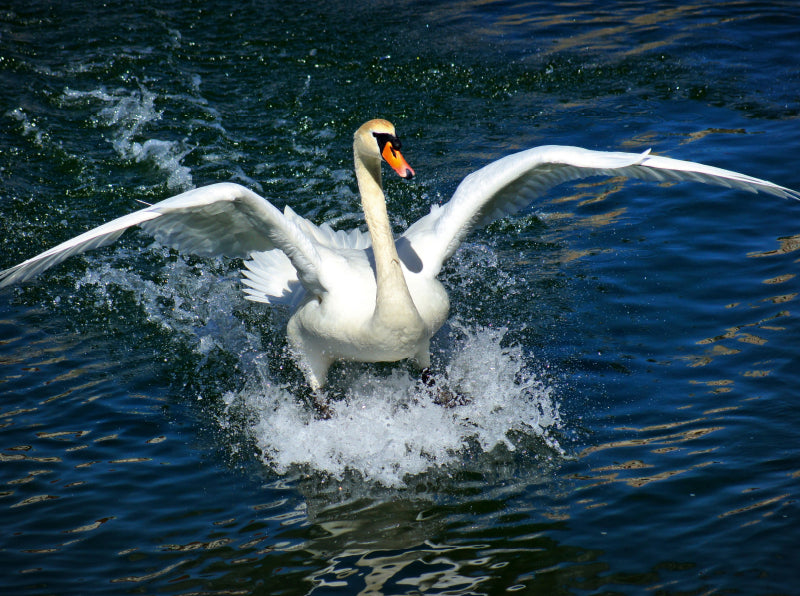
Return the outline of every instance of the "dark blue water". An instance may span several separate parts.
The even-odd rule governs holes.
[[[798,441],[800,203],[694,184],[660,185],[593,178],[558,188],[524,213],[473,235],[442,272],[452,300],[452,317],[434,341],[434,366],[473,401],[450,412],[420,400],[412,366],[344,364],[331,372],[336,417],[317,421],[303,402],[301,376],[285,352],[285,314],[242,299],[237,262],[183,256],[133,232],[112,247],[72,259],[32,282],[0,293],[0,566],[4,594],[469,594],[530,593],[793,594],[798,584],[800,445]],[[0,267],[5,268],[104,221],[196,186],[232,179],[319,222],[333,219],[338,227],[363,226],[351,168],[351,133],[366,119],[386,116],[398,126],[415,181],[386,180],[390,212],[398,231],[449,196],[465,174],[510,152],[544,143],[643,151],[709,163],[800,189],[800,11],[794,2],[621,3],[593,2],[128,3],[15,2],[0,11]]]

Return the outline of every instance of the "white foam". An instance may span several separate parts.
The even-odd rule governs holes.
[[[19,107],[5,113],[7,116],[21,123],[23,128],[22,132],[24,137],[32,137],[35,144],[40,147],[44,146],[44,132],[38,127],[36,122],[31,120],[25,111],[20,107]]]
[[[113,307],[113,295],[109,290],[111,285],[132,292],[138,304],[144,311],[147,320],[181,336],[186,341],[190,342],[197,353],[207,355],[214,347],[245,356],[261,343],[247,330],[246,325],[232,314],[235,309],[247,307],[239,286],[239,275],[235,271],[226,275],[212,274],[207,266],[195,267],[179,256],[165,262],[158,273],[167,281],[158,283],[132,270],[120,268],[116,261],[130,255],[129,251],[118,250],[113,259],[108,256],[98,257],[99,262],[75,282],[76,289],[86,286],[93,286],[95,303]],[[149,250],[167,256],[169,249],[158,247]]]
[[[87,91],[80,91],[68,88],[62,93],[62,100],[68,103],[91,102],[92,105],[99,104],[95,121],[101,126],[112,128],[111,142],[114,149],[121,158],[139,163],[148,163],[167,174],[167,186],[171,189],[181,190],[191,188],[192,182],[191,170],[180,163],[190,150],[184,147],[182,142],[151,138],[145,139],[148,125],[160,119],[163,114],[155,108],[156,94],[143,87],[135,90],[121,89],[111,92],[103,88]]]
[[[438,380],[438,386],[469,399],[469,404],[445,407],[435,403],[429,391],[400,367],[385,377],[366,371],[348,379],[345,398],[333,404],[331,419],[320,419],[288,388],[270,385],[267,374],[255,375],[262,383],[225,398],[231,415],[243,407],[251,421],[250,432],[266,464],[282,475],[297,466],[341,478],[348,472],[356,472],[367,480],[393,487],[403,486],[408,479],[432,469],[456,465],[476,449],[487,452],[499,447],[514,451],[518,439],[517,434],[540,437],[553,449],[560,452],[559,444],[550,435],[551,430],[560,426],[560,418],[553,391],[530,370],[519,348],[501,346],[506,330],[490,328],[457,328],[459,337],[453,347],[457,352],[446,365],[447,376]]]

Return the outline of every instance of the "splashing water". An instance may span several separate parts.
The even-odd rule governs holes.
[[[298,467],[340,479],[353,471],[365,480],[389,487],[403,487],[409,479],[430,470],[450,467],[477,453],[487,453],[497,448],[513,451],[532,436],[556,453],[564,454],[552,431],[562,426],[554,388],[535,371],[520,347],[503,345],[507,330],[452,322],[437,387],[463,398],[464,403],[450,408],[435,403],[432,393],[401,364],[384,375],[367,366],[352,366],[332,391],[344,396],[332,402],[332,416],[322,420],[300,395],[304,392],[274,377],[269,368],[271,356],[261,351],[259,339],[231,310],[244,304],[235,278],[198,274],[181,258],[165,266],[170,271],[165,284],[154,283],[129,270],[115,269],[106,263],[88,272],[75,284],[96,286],[95,292],[102,301],[110,282],[133,292],[148,318],[188,339],[197,355],[206,355],[213,346],[236,355],[245,378],[243,389],[224,393],[222,411],[213,415],[235,453],[245,440],[255,444],[264,463],[281,476]],[[266,332],[282,341],[283,325],[279,320]]]
[[[540,437],[555,452],[562,450],[550,431],[562,425],[553,389],[533,371],[519,347],[504,347],[505,329],[452,324],[452,336],[436,386],[462,398],[466,403],[449,408],[435,403],[430,392],[400,364],[387,377],[367,368],[356,369],[336,391],[345,395],[334,403],[331,419],[319,419],[300,395],[303,391],[271,376],[268,356],[260,351],[261,341],[232,310],[246,308],[234,276],[209,275],[204,266],[198,272],[182,258],[163,264],[168,282],[159,283],[108,263],[89,270],[75,286],[93,286],[94,300],[107,304],[114,299],[108,291],[109,283],[131,292],[149,320],[187,340],[201,363],[216,349],[235,355],[245,376],[244,389],[225,392],[223,412],[214,416],[232,444],[241,441],[241,420],[245,420],[245,435],[256,445],[265,464],[281,475],[298,466],[340,479],[351,471],[367,480],[391,487],[403,486],[407,479],[437,468],[447,468],[478,452],[488,453],[498,447],[514,452],[521,437]],[[149,162],[169,173],[168,186],[175,189],[192,186],[191,171],[180,163],[186,152],[179,142],[143,138],[149,124],[162,118],[155,106],[155,94],[142,87],[137,90],[64,91],[62,101],[88,104],[94,111],[97,125],[112,129],[112,144],[119,157],[137,162]],[[266,332],[282,338],[285,329],[278,323]]]
[[[339,478],[349,471],[386,486],[403,486],[406,479],[434,468],[457,464],[475,445],[485,453],[501,445],[511,451],[516,450],[514,432],[541,437],[552,450],[562,452],[557,442],[548,432],[562,423],[552,389],[527,368],[520,348],[500,346],[506,330],[490,328],[468,329],[461,326],[455,348],[459,351],[446,366],[446,374],[437,385],[468,400],[467,404],[447,407],[435,403],[428,389],[404,371],[395,370],[385,378],[366,371],[348,382],[344,400],[333,402],[333,415],[328,419],[320,419],[287,389],[272,386],[262,378],[262,385],[224,396],[229,408],[245,408],[251,419],[250,432],[266,463],[282,475],[294,466],[302,466]]]
[[[69,104],[86,103],[94,106],[97,111],[95,119],[97,126],[113,130],[111,140],[114,150],[121,158],[138,163],[148,163],[167,174],[167,187],[174,190],[183,190],[193,187],[191,169],[182,164],[182,160],[189,152],[182,142],[157,139],[153,138],[142,140],[150,123],[161,119],[162,115],[155,107],[156,94],[142,87],[137,90],[120,89],[115,91],[108,91],[104,88],[87,91],[80,91],[68,88],[62,94],[62,101]]]

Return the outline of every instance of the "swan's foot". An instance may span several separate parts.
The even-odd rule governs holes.
[[[427,367],[421,370],[421,379],[424,385],[429,388],[434,387],[436,383],[430,368]]]
[[[312,391],[311,398],[311,404],[315,412],[317,419],[324,420],[328,420],[332,418],[334,411],[330,404],[329,398],[320,390]]]
[[[455,393],[443,387],[437,386],[436,381],[430,369],[431,368],[424,368],[421,373],[421,380],[432,397],[435,404],[450,408],[469,404],[472,401],[468,397]]]

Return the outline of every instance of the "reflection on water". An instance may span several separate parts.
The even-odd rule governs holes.
[[[782,237],[777,239],[780,246],[776,249],[767,251],[750,253],[747,257],[757,258],[788,254],[797,251],[800,247],[800,234],[787,237]]]
[[[406,548],[395,552],[377,550],[351,551],[345,550],[334,557],[329,568],[310,576],[308,580],[314,587],[309,594],[324,593],[329,589],[341,589],[359,595],[375,595],[398,589],[414,589],[425,592],[440,593],[472,593],[478,590],[487,577],[482,574],[487,558],[475,556],[474,548],[467,549],[440,545],[425,545],[415,548]],[[464,562],[470,555],[474,557],[472,561]]]

